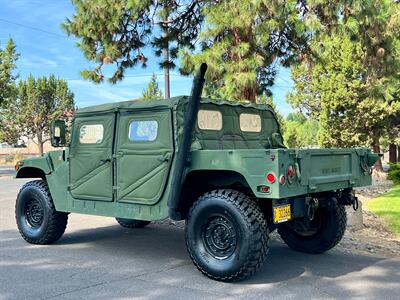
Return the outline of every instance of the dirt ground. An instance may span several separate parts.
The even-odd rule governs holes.
[[[368,187],[356,188],[356,195],[363,204],[363,229],[359,230],[354,230],[348,229],[338,247],[344,251],[349,252],[357,252],[367,254],[376,254],[387,257],[400,257],[400,240],[390,231],[382,218],[377,216],[365,209],[365,204],[370,200],[388,191],[392,187],[392,182],[386,179],[386,175],[376,176],[375,174],[372,185]]]

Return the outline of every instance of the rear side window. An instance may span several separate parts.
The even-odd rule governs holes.
[[[149,142],[154,141],[157,139],[158,131],[158,122],[154,120],[135,120],[130,122],[129,129],[129,133],[128,133],[130,141],[135,142]]]
[[[104,128],[102,124],[92,124],[88,125],[83,125],[80,127],[79,136],[79,142],[82,144],[100,144],[103,140]]]
[[[253,114],[244,113],[240,114],[240,127],[241,131],[246,132],[261,132],[262,127],[261,116],[257,114]]]
[[[199,110],[197,119],[198,127],[203,130],[216,130],[218,131],[222,129],[222,116],[221,112],[214,110]]]

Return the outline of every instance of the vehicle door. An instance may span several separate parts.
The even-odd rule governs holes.
[[[78,117],[75,119],[71,143],[69,159],[70,173],[70,183],[69,188],[70,192],[74,198],[92,200],[113,201],[113,192],[112,188],[113,184],[112,159],[113,140],[115,117],[113,112],[108,114],[98,115],[91,117]]]
[[[121,112],[118,127],[118,134],[116,150],[116,165],[117,201],[138,203],[152,205],[159,201],[163,194],[170,170],[173,152],[173,132],[171,114],[171,110],[157,110],[159,111],[131,112]]]

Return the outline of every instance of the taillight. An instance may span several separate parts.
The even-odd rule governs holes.
[[[266,177],[267,182],[271,183],[272,184],[276,181],[276,177],[274,173],[268,173]]]
[[[283,175],[281,175],[279,181],[280,184],[283,185],[285,184],[286,180],[285,176]]]
[[[291,178],[295,176],[296,172],[294,167],[291,165],[289,165],[287,172],[287,176]]]

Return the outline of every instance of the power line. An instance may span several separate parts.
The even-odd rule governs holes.
[[[23,27],[28,29],[44,33],[58,37],[65,38],[68,36],[63,35],[53,32],[49,31],[39,28],[27,25],[26,25],[12,21],[6,19],[0,18],[0,22],[2,22],[10,24],[17,26]]]

